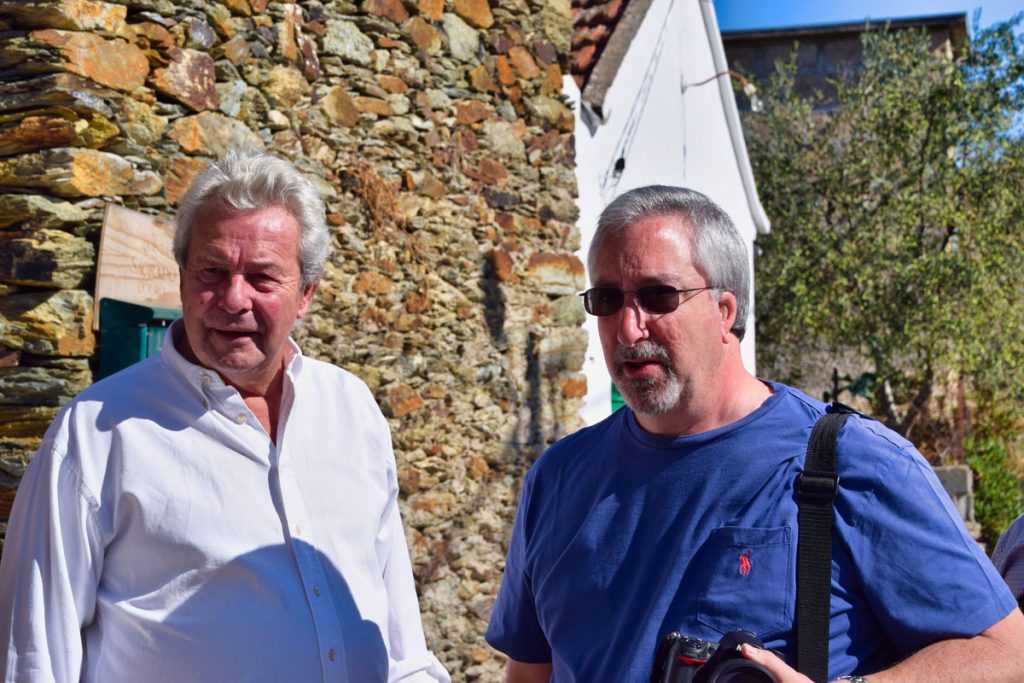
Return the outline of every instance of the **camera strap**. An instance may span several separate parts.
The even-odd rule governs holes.
[[[797,479],[798,521],[796,628],[796,669],[816,683],[828,683],[830,594],[834,501],[838,491],[839,478],[836,469],[836,445],[839,431],[849,416],[857,411],[838,402],[834,402],[826,407],[826,413],[815,423],[808,444],[804,470]]]

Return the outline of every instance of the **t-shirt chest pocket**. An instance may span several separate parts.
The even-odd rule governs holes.
[[[786,527],[769,528],[721,527],[712,532],[698,555],[698,562],[703,575],[697,608],[699,622],[721,633],[737,629],[753,631],[763,639],[791,622],[793,610],[794,571],[790,529]]]

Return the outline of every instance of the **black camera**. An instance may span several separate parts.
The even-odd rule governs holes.
[[[764,667],[743,657],[739,647],[745,642],[763,649],[763,643],[750,631],[737,630],[725,634],[719,642],[715,643],[673,632],[664,636],[658,648],[649,683],[777,683],[777,679]]]

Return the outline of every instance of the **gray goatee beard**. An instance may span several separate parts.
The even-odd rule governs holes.
[[[671,365],[669,354],[663,346],[653,341],[646,340],[629,347],[617,346],[613,356],[613,362],[615,383],[624,400],[634,412],[647,415],[662,415],[679,404],[681,388],[678,376]],[[658,377],[628,378],[623,371],[623,362],[642,359],[659,362],[664,370],[664,376]]]

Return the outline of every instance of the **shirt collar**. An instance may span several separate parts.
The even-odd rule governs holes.
[[[184,357],[175,346],[174,337],[178,334],[184,334],[183,323],[179,318],[173,322],[165,335],[161,349],[161,355],[172,371],[180,377],[197,392],[203,402],[204,390],[224,388],[236,391],[233,387],[228,386],[216,371],[191,362]],[[303,364],[303,356],[300,349],[294,340],[289,337],[286,341],[290,358],[285,368],[285,375],[293,384],[300,375]]]

